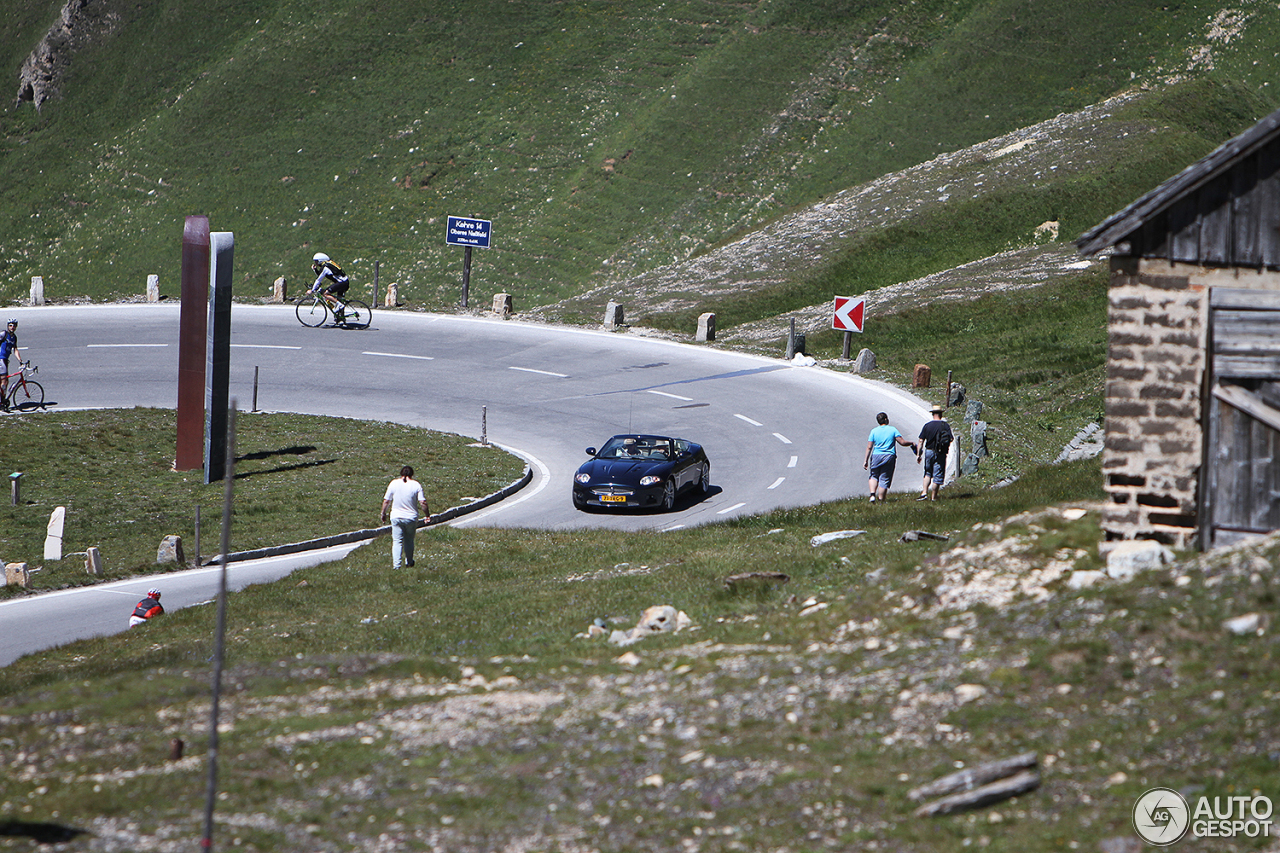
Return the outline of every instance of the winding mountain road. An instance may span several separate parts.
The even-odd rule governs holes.
[[[397,422],[477,438],[481,437],[524,458],[534,474],[531,484],[509,499],[452,522],[454,527],[493,526],[564,530],[591,527],[663,531],[865,494],[865,438],[880,410],[910,438],[928,417],[924,402],[887,384],[785,361],[621,333],[556,327],[495,318],[375,311],[370,329],[303,328],[289,306],[237,305],[233,308],[231,393],[242,410],[252,406],[254,369],[258,368],[258,409]],[[23,355],[36,364],[49,401],[57,408],[176,407],[179,305],[67,306],[9,309],[21,322]],[[586,514],[571,507],[571,478],[588,448],[621,431],[672,434],[704,444],[711,462],[712,491],[706,497],[684,497],[672,513]],[[7,636],[25,638],[0,654],[0,666],[29,651],[123,629],[130,604],[149,586],[146,577],[0,603],[0,622]],[[165,575],[165,603],[170,609],[210,600],[216,589],[216,575],[205,569]],[[330,553],[233,565],[233,587],[280,577],[304,562],[341,558],[349,547]],[[902,454],[894,491],[910,492],[919,486],[920,468],[909,454]],[[353,528],[360,526],[368,508],[353,507]],[[0,415],[0,441],[11,425]],[[368,495],[368,506],[375,507],[381,495]]]
[[[790,362],[633,335],[464,316],[375,311],[370,329],[305,328],[294,319],[292,307],[236,305],[232,310],[231,393],[242,410],[252,406],[254,368],[259,368],[259,409],[389,421],[479,438],[483,427],[489,440],[525,458],[535,478],[523,492],[493,508],[460,520],[455,524],[562,529],[586,527],[668,529],[864,494],[866,436],[880,410],[910,438],[929,417],[924,402],[888,385],[814,367],[793,367]],[[178,308],[177,304],[22,308],[22,339],[51,400],[66,408],[147,406],[173,408],[177,400]],[[713,495],[702,501],[683,499],[672,514],[586,515],[570,505],[571,478],[589,446],[597,446],[612,434],[631,431],[678,435],[703,444],[712,463]],[[918,488],[919,467],[908,453],[901,456],[895,491]]]

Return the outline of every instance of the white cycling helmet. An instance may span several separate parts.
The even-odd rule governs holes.
[[[317,252],[313,257],[313,263],[323,264],[331,260],[329,256],[321,252]]]

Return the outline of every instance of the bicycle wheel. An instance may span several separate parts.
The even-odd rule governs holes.
[[[325,323],[329,314],[328,306],[323,299],[314,298],[300,300],[297,304],[295,313],[300,323],[310,327],[319,327]]]
[[[370,325],[371,311],[367,304],[359,300],[350,300],[345,303],[343,325],[350,328],[364,329]]]
[[[44,392],[42,387],[39,383],[28,380],[23,384],[12,388],[9,398],[9,405],[11,410],[22,411],[27,411],[39,408],[44,409]]]

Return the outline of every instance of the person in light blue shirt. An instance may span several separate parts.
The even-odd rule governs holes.
[[[887,413],[879,412],[876,417],[878,426],[871,430],[868,441],[864,468],[870,472],[868,485],[871,503],[885,500],[892,481],[896,464],[896,444],[912,448],[913,454],[917,451],[916,445],[904,438],[898,430],[889,424]]]

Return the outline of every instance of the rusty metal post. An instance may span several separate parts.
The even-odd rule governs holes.
[[[203,467],[207,301],[210,251],[208,218],[204,216],[188,216],[185,222],[182,247],[181,304],[179,333],[177,431],[175,470],[193,470]]]

